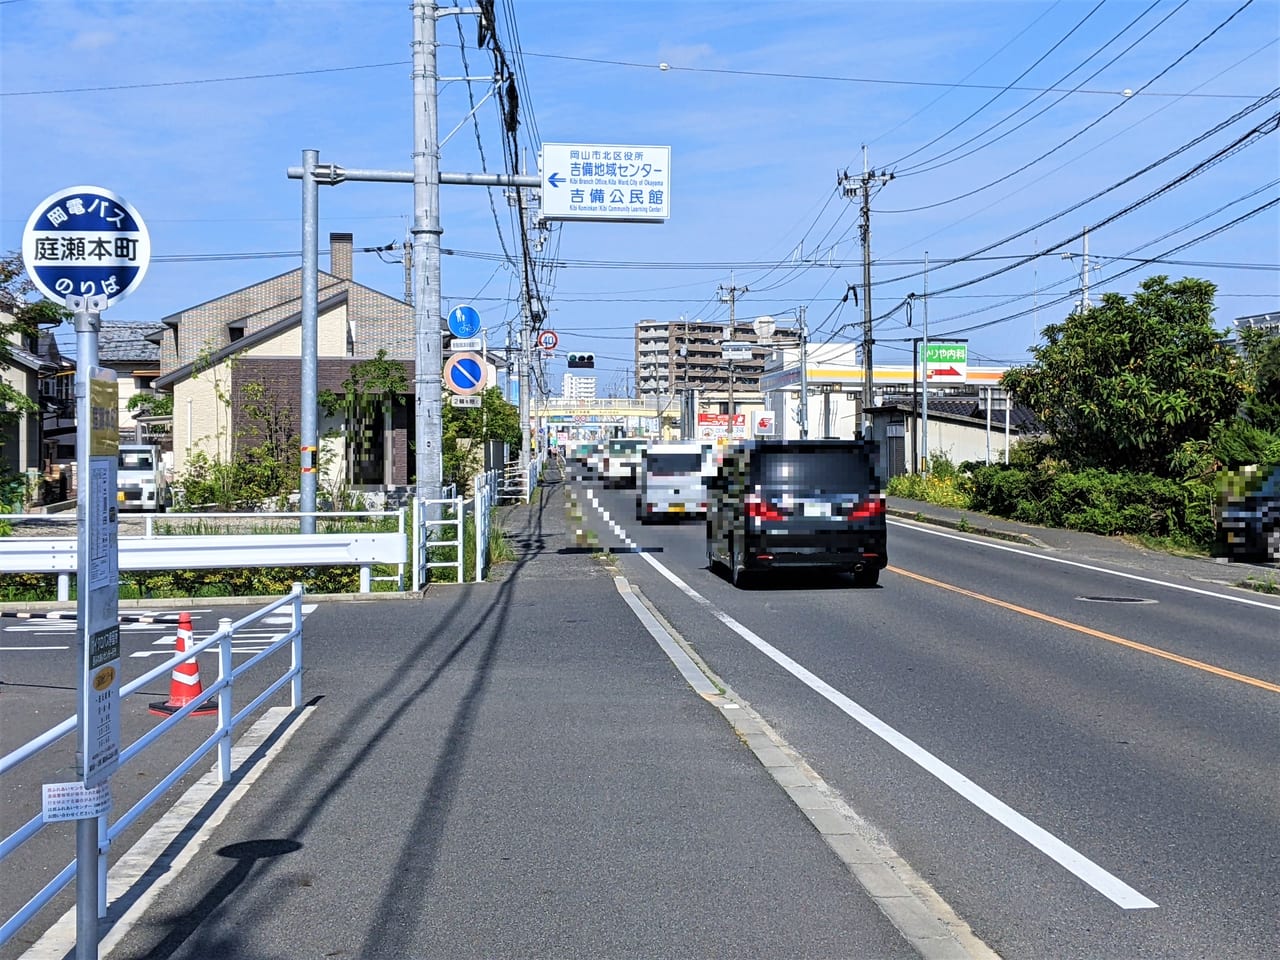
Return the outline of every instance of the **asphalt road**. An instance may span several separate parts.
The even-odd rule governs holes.
[[[1262,958],[1280,954],[1280,600],[1211,583],[979,538],[891,519],[889,565],[876,589],[855,589],[846,576],[793,575],[740,592],[706,566],[703,524],[642,525],[634,520],[634,493],[578,483],[574,490],[602,545],[619,549],[618,564],[727,685],[762,714],[1001,956],[1032,958]]]

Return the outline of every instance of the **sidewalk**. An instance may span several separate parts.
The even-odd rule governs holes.
[[[1252,576],[1259,578],[1274,577],[1280,564],[1231,563],[1204,557],[1180,556],[1139,546],[1120,538],[1021,523],[973,511],[945,507],[900,497],[885,497],[888,516],[914,520],[966,533],[990,537],[1055,553],[1069,553],[1077,560],[1102,562],[1156,575],[1179,576],[1219,584],[1236,585]]]
[[[182,870],[163,875],[149,908],[108,930],[101,955],[116,960],[307,958],[819,958],[961,958],[975,942],[934,915],[809,778],[804,767],[754,717],[659,644],[661,628],[608,565],[576,547],[566,519],[564,487],[552,480],[529,505],[508,509],[503,522],[520,555],[498,583],[432,586],[422,599],[327,605],[309,621],[305,694],[315,704],[291,722],[287,744],[219,824],[197,834],[198,852]]]

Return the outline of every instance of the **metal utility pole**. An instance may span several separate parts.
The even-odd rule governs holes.
[[[895,177],[892,173],[877,173],[868,167],[867,150],[863,145],[864,171],[858,178],[851,178],[847,172],[838,177],[838,185],[842,187],[847,198],[860,198],[860,232],[863,249],[862,303],[863,309],[863,358],[864,378],[862,394],[863,435],[870,433],[870,410],[873,404],[873,346],[871,284],[871,237],[870,204],[873,191],[887,183]]]
[[[1091,303],[1089,297],[1089,273],[1090,269],[1089,256],[1089,241],[1088,228],[1085,226],[1082,237],[1083,251],[1081,255],[1081,298],[1079,302],[1079,312],[1083,313],[1091,309]],[[1065,252],[1061,254],[1061,259],[1070,260],[1075,258],[1076,254]]]
[[[731,284],[727,288],[721,284],[718,288],[721,301],[729,303],[729,333],[727,339],[731,341],[735,333],[735,309],[736,299],[738,295],[749,291],[748,286],[738,287],[734,284],[731,273]],[[727,403],[728,411],[728,436],[733,437],[734,419],[734,365],[732,359],[728,363],[729,374]]]
[[[807,355],[808,332],[806,322],[806,305],[799,305],[797,309],[799,328],[800,395],[799,419],[801,439],[808,439],[808,388]]]
[[[928,331],[928,254],[925,250],[924,259],[923,296],[923,341],[924,355],[922,401],[921,444],[922,444],[921,473],[927,473],[929,468],[928,425],[928,346],[929,342]]]
[[[303,150],[303,235],[301,277],[300,490],[299,509],[301,513],[300,533],[314,535],[316,527],[316,511],[318,440],[317,406],[318,342],[318,185],[315,175],[318,159],[318,150]]]

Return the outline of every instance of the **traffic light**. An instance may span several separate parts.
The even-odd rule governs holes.
[[[567,364],[569,368],[594,368],[594,354],[586,353],[569,353]]]

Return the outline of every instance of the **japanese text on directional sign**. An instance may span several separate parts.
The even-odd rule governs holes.
[[[61,190],[42,201],[31,214],[23,234],[22,253],[28,275],[41,293],[62,304],[68,295],[107,296],[107,305],[112,306],[139,287],[150,261],[150,237],[140,215],[124,199],[103,187],[77,186]]]
[[[622,222],[660,222],[670,217],[670,146],[562,144],[547,143],[542,146],[541,192],[542,216],[551,220],[588,220]]]
[[[444,380],[453,393],[464,396],[475,394],[483,390],[486,384],[487,372],[482,356],[474,353],[466,352],[453,355],[446,363],[444,369]]]
[[[952,382],[965,382],[967,378],[967,342],[931,342],[926,345],[924,370],[926,380],[933,383]]]

